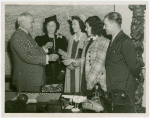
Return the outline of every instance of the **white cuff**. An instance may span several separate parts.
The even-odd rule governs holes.
[[[60,71],[64,73],[66,71],[62,70]]]
[[[45,49],[43,45],[44,52],[45,51],[47,53],[48,53],[48,49]]]
[[[50,56],[46,55],[46,64],[49,64],[49,57]]]

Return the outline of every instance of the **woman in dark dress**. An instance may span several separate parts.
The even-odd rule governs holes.
[[[59,28],[59,23],[57,22],[56,15],[52,16],[47,18],[45,18],[45,21],[43,25],[43,30],[45,34],[46,35],[41,36],[37,36],[35,39],[35,40],[40,47],[44,46],[45,45],[47,44],[45,43],[52,42],[52,47],[48,49],[48,54],[58,54],[59,56],[60,57],[56,61],[50,62],[50,60],[48,65],[46,65],[45,69],[46,79],[47,77],[46,82],[46,84],[56,84],[63,83],[64,79],[65,71],[66,69],[62,62],[61,63],[62,59],[61,57],[58,53],[59,49],[64,50],[62,51],[67,51],[68,44],[66,38],[66,37],[56,33]]]

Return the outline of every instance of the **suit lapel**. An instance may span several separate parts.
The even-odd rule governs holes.
[[[106,60],[108,60],[112,51],[115,49],[117,41],[119,40],[120,36],[121,34],[122,36],[123,31],[121,30],[117,35],[112,43],[109,47],[107,51]]]
[[[120,36],[121,34],[122,36],[123,31],[121,30],[117,35],[114,40],[110,46],[110,48],[114,47],[114,46],[119,38]]]

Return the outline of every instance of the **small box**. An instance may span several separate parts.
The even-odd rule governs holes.
[[[44,85],[42,88],[42,92],[62,92],[63,90],[63,85],[61,84],[52,84],[48,85]]]

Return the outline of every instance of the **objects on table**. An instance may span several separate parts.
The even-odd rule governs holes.
[[[79,104],[80,103],[81,103],[85,100],[87,100],[87,97],[86,96],[76,95],[62,95],[63,100],[64,104],[64,109],[71,109],[72,112],[78,112],[81,110],[78,108]],[[72,104],[73,102],[75,105],[75,106]]]
[[[81,110],[78,108],[79,104],[80,103],[87,99],[86,97],[80,96],[73,96],[73,101],[75,104],[75,108],[72,109],[73,112],[77,112]]]
[[[103,111],[104,110],[103,106],[99,103],[98,103],[95,101],[89,100],[85,100],[82,104],[82,108],[85,109],[93,110],[97,112]]]
[[[100,96],[101,98],[104,94],[104,93],[103,89],[102,89],[100,84],[98,83],[96,83],[93,89],[94,89],[92,100],[97,102],[100,103]]]
[[[49,84],[51,85],[46,85],[42,86],[42,92],[45,92],[43,93],[48,92],[48,93],[51,92],[62,92],[63,90],[63,85],[61,84]]]
[[[18,96],[18,100],[23,101],[21,102],[27,103],[28,99],[28,96],[25,94],[21,94]]]
[[[104,110],[104,109],[100,101],[97,102],[96,99],[100,100],[98,99],[100,99],[100,94],[96,95],[98,94],[95,95],[95,93],[93,97],[95,99],[93,100],[89,100],[88,101],[87,96],[77,95],[62,95],[62,98],[68,99],[68,102],[72,102],[71,101],[74,103],[74,107],[73,108],[69,105],[71,104],[68,105],[70,106],[65,108],[70,108],[72,112],[77,113],[79,113],[81,109],[80,110],[79,104],[81,103],[82,110],[83,109],[94,110],[95,112],[99,112]],[[97,92],[99,91],[94,91]]]

